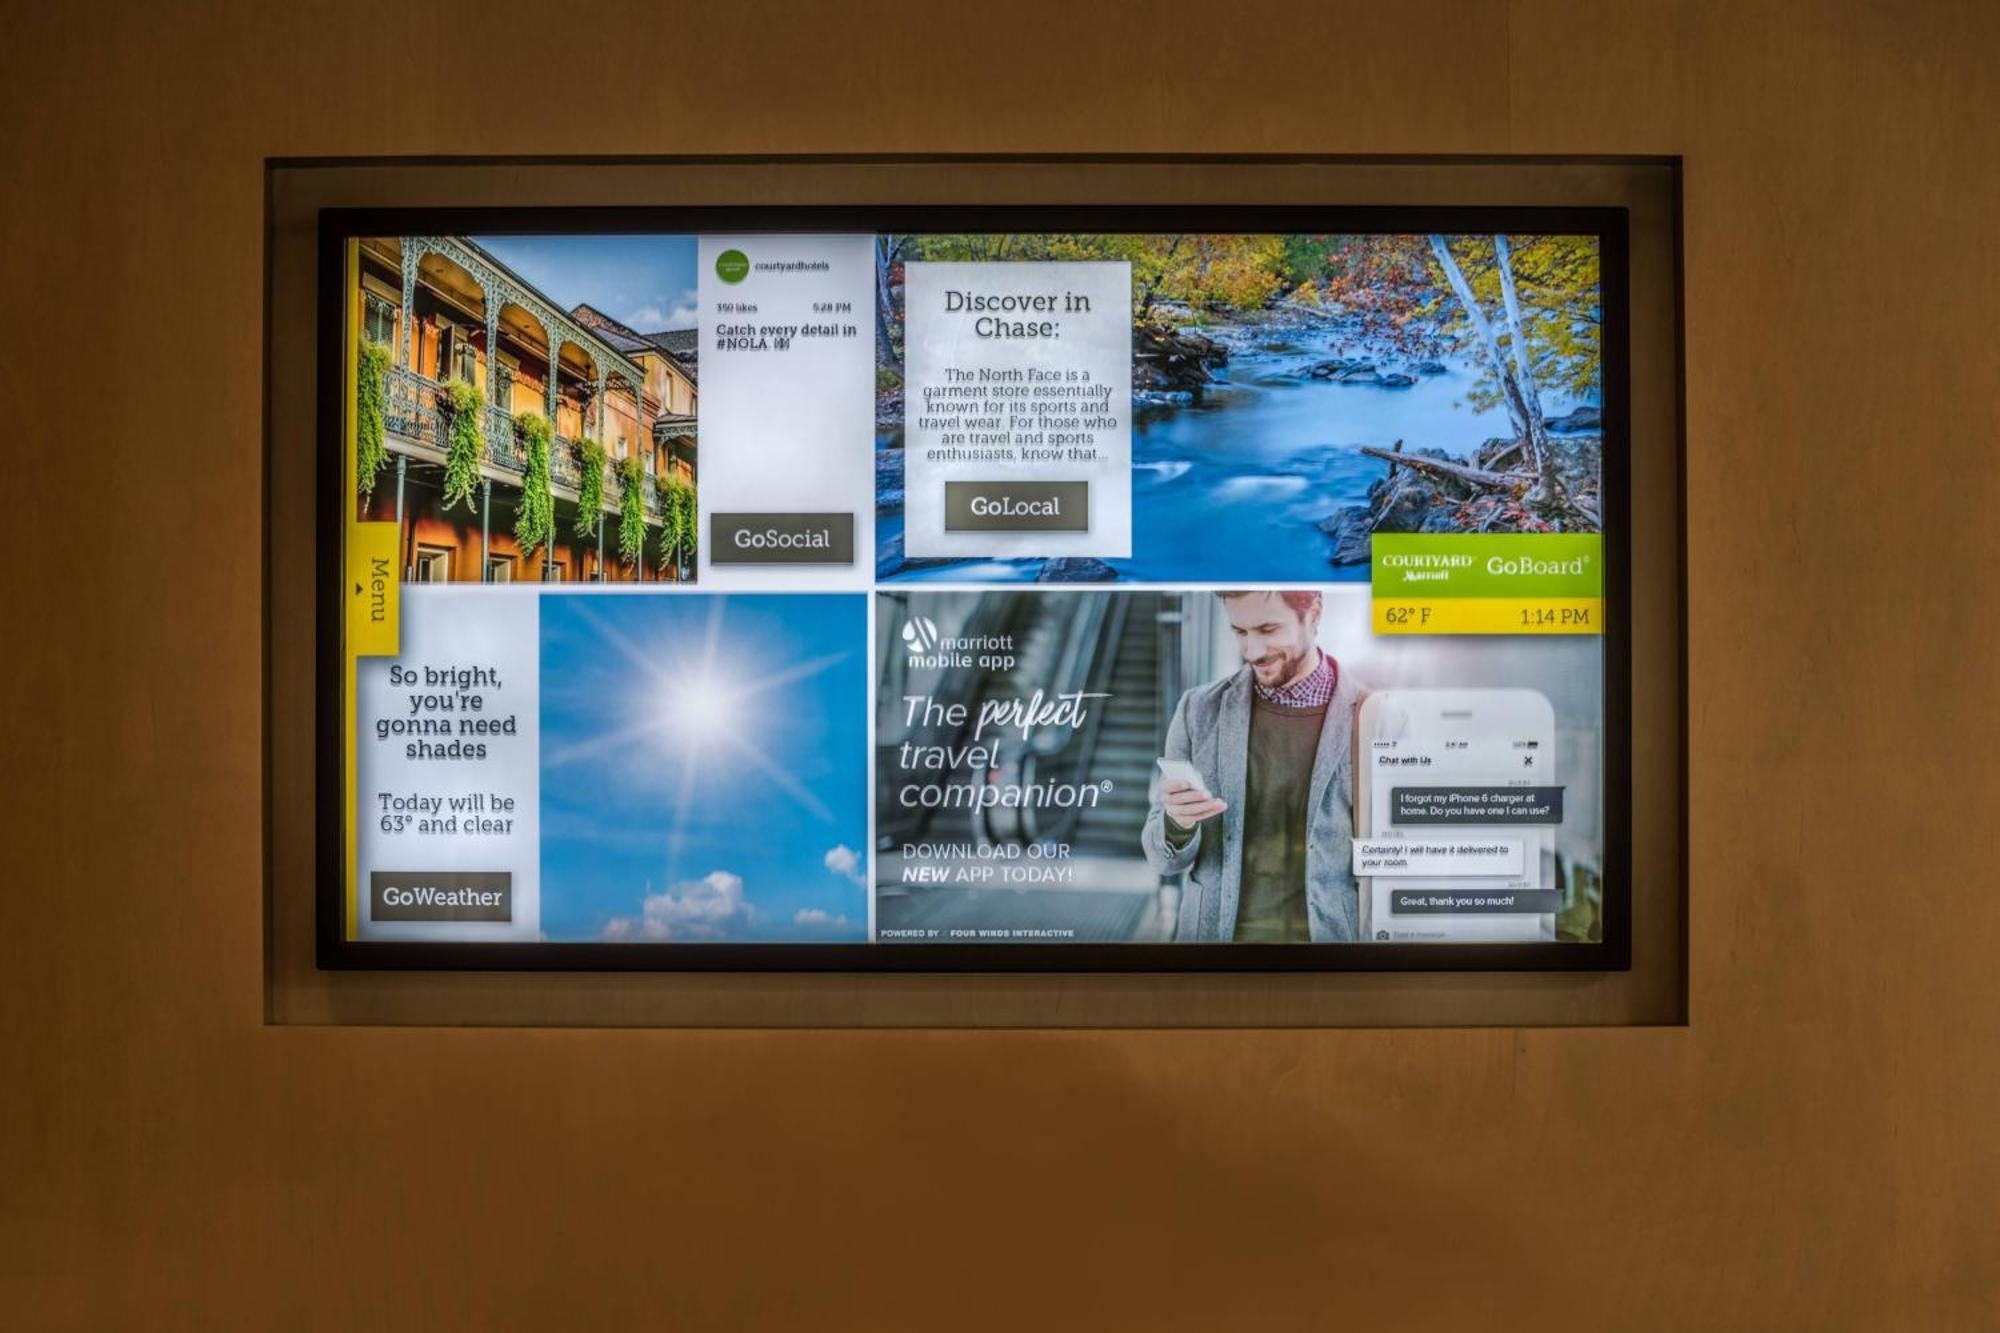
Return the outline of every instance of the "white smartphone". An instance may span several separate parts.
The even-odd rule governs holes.
[[[1356,783],[1356,839],[1395,840],[1434,850],[1423,863],[1434,867],[1483,844],[1518,851],[1518,872],[1503,874],[1372,874],[1360,879],[1364,940],[1387,942],[1546,942],[1555,939],[1554,847],[1562,815],[1562,788],[1554,768],[1555,732],[1552,706],[1537,690],[1498,689],[1386,690],[1371,694],[1360,709],[1359,730],[1363,780]]]
[[[1161,757],[1156,760],[1163,777],[1168,780],[1185,782],[1196,788],[1205,796],[1212,795],[1204,779],[1197,768],[1190,761]]]

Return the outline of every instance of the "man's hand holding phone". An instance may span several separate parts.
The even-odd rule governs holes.
[[[1191,833],[1200,822],[1220,814],[1228,808],[1227,803],[1213,796],[1198,770],[1188,761],[1163,758],[1156,760],[1163,776],[1161,795],[1163,812],[1172,827],[1180,833]]]

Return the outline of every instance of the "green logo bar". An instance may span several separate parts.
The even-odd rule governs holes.
[[[1400,600],[1425,598],[1510,597],[1597,598],[1603,595],[1602,538],[1600,534],[1376,534],[1371,539],[1371,585],[1374,598]]]
[[[733,284],[741,282],[747,275],[750,269],[750,264],[746,255],[740,250],[732,249],[723,252],[717,257],[715,267],[717,275],[723,282]]]

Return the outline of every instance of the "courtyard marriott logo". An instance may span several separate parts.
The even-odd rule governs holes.
[[[1376,634],[1602,634],[1604,609],[1602,536],[1595,533],[1484,534],[1375,533],[1371,540],[1371,621]]]
[[[1372,539],[1371,583],[1376,597],[1602,597],[1603,578],[1600,534],[1375,534]]]

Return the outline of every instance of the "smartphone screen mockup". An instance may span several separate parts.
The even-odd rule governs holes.
[[[1361,888],[1363,939],[1377,942],[1519,943],[1554,940],[1560,896],[1553,875],[1556,826],[1561,822],[1562,790],[1554,767],[1554,710],[1540,692],[1522,689],[1388,690],[1370,695],[1361,709],[1361,749],[1366,778],[1359,784],[1355,869]]]

